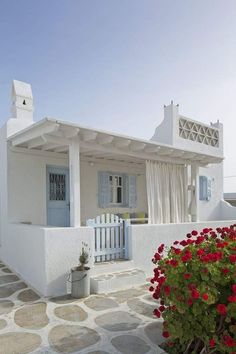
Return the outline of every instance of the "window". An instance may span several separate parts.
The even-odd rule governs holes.
[[[49,197],[50,201],[63,201],[65,200],[66,192],[66,182],[65,178],[66,178],[65,174],[61,174],[51,173],[49,175]]]
[[[103,208],[119,206],[120,207],[126,207],[135,208],[137,203],[136,182],[136,176],[134,175],[120,174],[122,173],[104,172],[102,171],[98,173],[98,201],[99,207]]]
[[[205,201],[209,201],[211,198],[211,179],[205,176],[199,176],[199,200]]]
[[[110,189],[110,203],[113,204],[122,204],[123,202],[123,177],[118,175],[109,175]]]

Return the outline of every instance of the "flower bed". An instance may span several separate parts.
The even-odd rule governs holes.
[[[162,344],[165,351],[172,354],[186,354],[227,353],[236,354],[236,230],[236,224],[227,228],[218,228],[214,230],[210,228],[205,228],[199,233],[194,230],[181,241],[175,241],[170,248],[166,248],[164,244],[160,245],[152,260],[155,265],[154,276],[151,280],[152,284],[149,289],[153,294],[153,298],[160,301],[158,308],[153,313],[158,318],[163,318],[163,336],[167,340]]]

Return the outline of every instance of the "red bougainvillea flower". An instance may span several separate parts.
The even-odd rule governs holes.
[[[207,301],[209,297],[207,293],[205,293],[202,295],[202,299],[205,301]]]
[[[161,312],[164,312],[165,310],[165,306],[161,305],[159,308],[160,313]]]
[[[188,250],[187,249],[182,257],[181,256],[182,262],[184,262],[185,263],[192,259],[192,253]]]
[[[153,312],[154,316],[156,316],[158,318],[162,317],[161,316],[161,312],[159,310],[155,309]]]
[[[163,331],[162,335],[164,338],[168,338],[170,335],[168,331]]]
[[[162,253],[164,249],[164,244],[161,244],[158,248],[158,253]]]
[[[171,266],[176,267],[178,266],[178,261],[174,259],[171,259],[169,263]]]
[[[153,292],[154,291],[154,287],[152,286],[150,286],[149,289],[150,292]]]
[[[230,262],[232,263],[236,263],[236,255],[230,255],[229,258]]]
[[[232,303],[235,302],[236,302],[236,295],[232,295],[228,297],[228,301]]]
[[[164,285],[164,291],[167,296],[170,295],[171,290],[170,286],[166,285],[165,287]]]
[[[172,249],[176,255],[180,254],[181,252],[181,250],[177,248],[175,248],[173,247]]]
[[[191,298],[187,300],[187,304],[190,306],[194,305],[193,304],[193,300]]]
[[[194,236],[198,235],[198,231],[194,230],[190,233]]]
[[[233,284],[232,286],[232,290],[235,295],[236,293],[236,284]]]
[[[160,254],[159,253],[155,253],[154,257],[155,261],[159,261],[161,258]]]
[[[200,293],[195,289],[193,289],[191,293],[191,295],[193,299],[198,299],[200,297]]]
[[[183,274],[184,279],[190,279],[192,275],[190,273],[187,273]]]
[[[210,347],[214,347],[215,345],[215,340],[213,338],[209,340],[209,345]]]
[[[224,268],[221,270],[224,275],[225,273],[225,275],[229,273],[231,271],[227,268]]]
[[[229,347],[234,347],[236,343],[232,337],[228,335],[226,335],[223,337],[224,343],[225,345]]]
[[[228,244],[228,242],[218,242],[217,244],[217,248],[223,248],[227,246]]]
[[[197,255],[200,256],[201,256],[205,254],[205,250],[201,248],[197,250]]]
[[[203,236],[198,236],[195,242],[195,244],[198,244],[196,245],[203,243],[205,239],[205,237]]]
[[[166,281],[166,278],[163,276],[161,277],[159,277],[157,281],[158,281],[160,286],[161,285]]]
[[[168,347],[173,347],[174,345],[174,343],[170,341],[167,343]]]
[[[222,315],[226,315],[227,311],[227,307],[223,304],[218,304],[216,310],[217,308],[218,313]]]
[[[209,228],[205,228],[201,231],[205,234],[206,234],[211,230]]]

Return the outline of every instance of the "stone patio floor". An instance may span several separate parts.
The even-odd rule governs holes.
[[[47,298],[41,297],[0,261],[0,354],[22,354],[29,353],[40,354],[51,353],[112,354],[160,354],[165,352],[157,346],[163,341],[161,334],[162,322],[152,316],[152,312],[156,306],[147,290],[147,285],[102,295],[92,295],[85,299],[73,299],[69,295],[55,298]]]

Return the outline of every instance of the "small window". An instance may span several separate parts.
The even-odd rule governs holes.
[[[50,201],[62,201],[66,200],[66,178],[65,174],[61,174],[51,173],[49,175],[49,197]]]
[[[99,207],[103,208],[114,207],[118,206],[119,207],[123,207],[136,208],[137,204],[137,197],[136,176],[134,175],[120,174],[111,172],[107,172],[100,171],[98,174],[98,203]]]
[[[123,177],[118,175],[109,175],[110,189],[110,203],[113,204],[122,204],[123,202]]]
[[[205,201],[209,201],[211,198],[211,179],[205,176],[199,176],[199,200]]]

